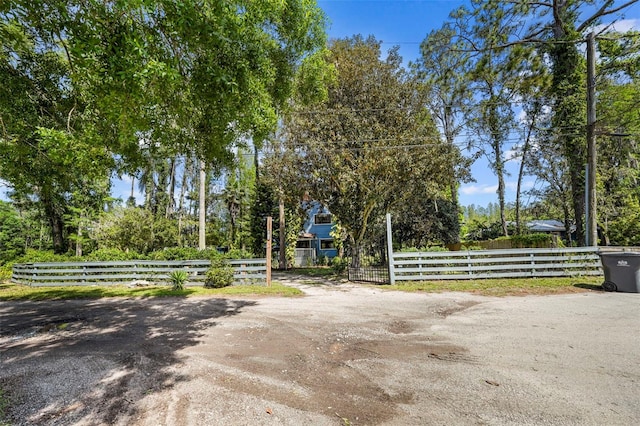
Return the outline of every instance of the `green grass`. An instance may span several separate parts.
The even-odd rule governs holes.
[[[6,419],[6,415],[7,415],[6,411],[8,407],[8,398],[2,388],[0,388],[0,426],[4,426],[9,425],[9,424]]]
[[[234,296],[298,296],[303,294],[300,290],[275,283],[268,287],[263,285],[244,285],[232,286],[216,289],[208,289],[201,287],[189,287],[179,291],[173,291],[170,286],[155,286],[132,288],[124,286],[82,287],[78,286],[56,287],[33,287],[6,283],[0,285],[0,300],[7,301],[29,300],[31,301],[48,300],[91,299],[114,297],[137,297],[141,298],[160,297],[204,297],[209,296],[213,297]]]
[[[545,294],[571,293],[592,290],[600,290],[600,285],[604,279],[600,277],[582,277],[576,278],[562,277],[560,278],[538,278],[504,279],[462,280],[452,280],[409,282],[401,282],[394,285],[380,285],[375,288],[415,292],[467,292],[490,296],[499,296]]]

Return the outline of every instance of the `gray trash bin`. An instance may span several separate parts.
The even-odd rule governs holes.
[[[599,252],[604,271],[605,281],[602,285],[603,289],[607,291],[615,291],[636,293],[640,293],[640,253],[632,252]]]

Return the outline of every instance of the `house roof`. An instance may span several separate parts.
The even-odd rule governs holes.
[[[537,232],[565,232],[565,227],[564,223],[558,220],[534,220],[532,221],[528,221],[526,224],[530,231]]]

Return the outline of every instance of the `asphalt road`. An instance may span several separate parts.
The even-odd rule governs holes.
[[[382,291],[374,287],[330,283],[306,278],[291,280],[280,277],[281,282],[304,289],[305,298],[181,299],[130,299],[54,302],[0,302],[0,385],[10,402],[9,424],[86,425],[106,424],[131,425],[495,425],[640,425],[640,294],[588,292],[563,295],[490,298],[460,293],[424,294]]]

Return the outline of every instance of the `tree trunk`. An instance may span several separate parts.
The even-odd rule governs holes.
[[[504,173],[503,169],[498,172],[498,193],[500,209],[500,218],[503,234],[504,236],[508,236],[508,232],[506,220],[505,209],[505,190]]]
[[[81,257],[83,252],[82,243],[82,225],[80,224],[79,223],[77,232],[76,249],[76,257]]]
[[[199,249],[202,250],[206,249],[206,172],[205,168],[206,166],[204,160],[200,160],[199,187]]]
[[[55,206],[53,200],[52,200],[47,193],[41,194],[41,199],[45,212],[45,214],[49,223],[52,236],[53,249],[55,254],[64,254],[67,249],[66,241],[64,237],[64,224],[62,215]]]
[[[168,188],[168,197],[165,216],[166,218],[170,217],[174,210],[175,204],[174,198],[175,188],[175,180],[176,182],[175,176],[177,161],[177,157],[171,158],[170,169],[170,176]]]

